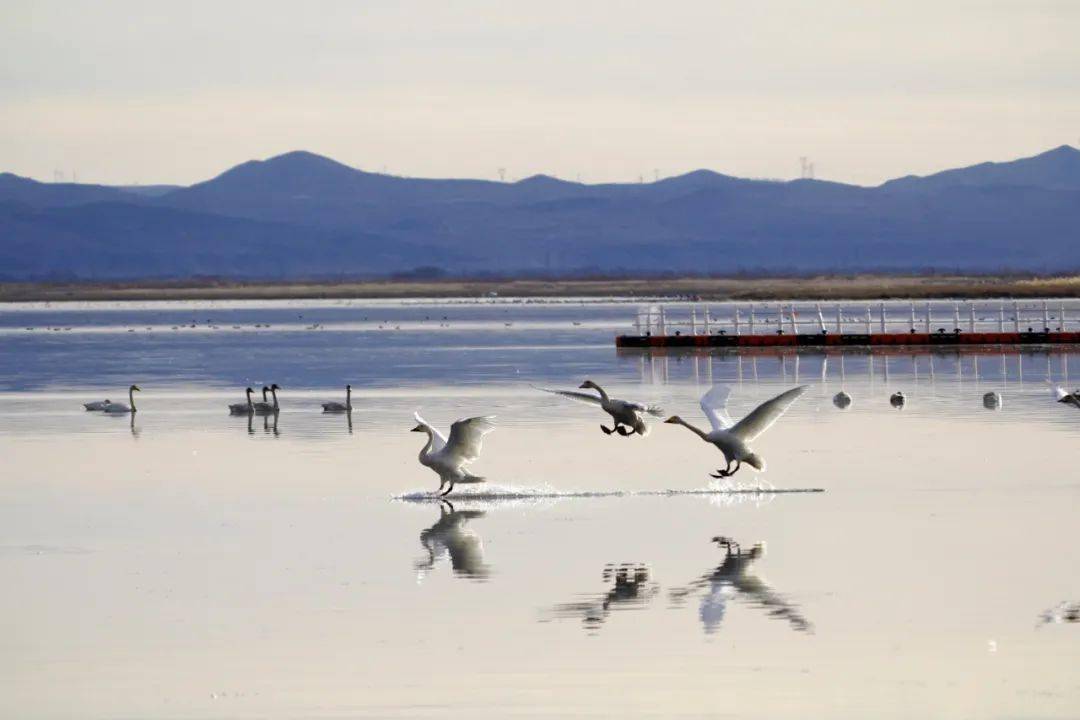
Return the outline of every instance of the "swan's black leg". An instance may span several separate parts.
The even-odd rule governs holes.
[[[609,435],[613,433],[615,431],[614,428],[608,428],[602,424],[600,427],[604,434]]]
[[[634,434],[633,431],[628,431],[625,427],[621,425],[616,425],[615,429],[621,436],[626,437]]]
[[[718,469],[716,474],[710,473],[710,476],[718,479],[728,477],[735,473],[731,469],[731,462],[727,461],[726,467],[722,470]]]
[[[435,492],[436,495],[440,495],[442,491],[445,486],[446,482],[445,480],[441,480],[440,483],[439,487]]]
[[[736,463],[735,468],[729,472],[729,476],[734,475],[741,467],[741,461],[737,460]]]
[[[446,491],[441,494],[441,497],[445,497],[451,493],[454,487],[454,483],[451,479],[451,481],[449,481],[449,486]]]

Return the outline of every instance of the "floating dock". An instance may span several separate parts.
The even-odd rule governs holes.
[[[833,306],[828,316],[821,306],[767,305],[733,306],[727,315],[718,317],[708,306],[682,305],[675,311],[664,306],[652,306],[640,310],[635,321],[635,334],[616,336],[616,347],[624,348],[734,348],[865,346],[920,346],[1063,345],[1080,344],[1080,312],[1073,310],[1074,318],[1070,320],[1064,301],[1041,301],[1034,305],[976,302],[952,304],[951,311],[942,315],[939,301],[937,318],[929,302],[919,309],[912,303],[899,318],[896,303],[890,303],[892,316],[885,303],[858,307],[848,304]]]

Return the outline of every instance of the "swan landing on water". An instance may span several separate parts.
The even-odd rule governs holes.
[[[453,490],[455,483],[476,483],[483,482],[484,478],[468,473],[465,468],[479,458],[483,437],[495,429],[493,422],[495,416],[482,416],[462,419],[452,424],[448,440],[417,413],[413,415],[418,424],[411,431],[428,433],[428,441],[419,453],[419,462],[437,473],[440,478],[440,485],[436,493],[446,496]],[[443,488],[448,485],[444,493]]]
[[[760,471],[765,469],[764,459],[750,448],[749,444],[774,424],[779,417],[807,390],[809,386],[800,386],[787,391],[760,405],[737,423],[733,422],[726,410],[726,404],[731,392],[730,387],[719,385],[714,387],[701,398],[700,406],[712,425],[712,432],[705,432],[675,415],[664,422],[684,426],[721,451],[727,463],[726,467],[710,475],[716,478],[730,477],[740,469],[743,462]]]
[[[612,429],[601,424],[601,430],[608,435],[617,432],[620,436],[628,437],[637,434],[644,436],[648,434],[649,429],[642,414],[662,417],[664,413],[660,407],[612,398],[598,385],[589,379],[578,386],[582,389],[595,389],[599,395],[537,387],[536,389],[588,403],[596,404],[613,418],[614,422]]]

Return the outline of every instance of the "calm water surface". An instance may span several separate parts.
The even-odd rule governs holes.
[[[237,303],[22,305],[0,309],[0,570],[7,581],[0,597],[0,716],[24,718],[666,717],[855,718],[1073,718],[1080,715],[1080,624],[1043,622],[1042,613],[1080,598],[1080,544],[1077,540],[1079,410],[1051,402],[1045,380],[1080,386],[1080,352],[1045,351],[874,355],[617,353],[611,337],[631,326],[636,306],[622,303]],[[529,385],[574,387],[586,378],[704,425],[696,400],[714,381],[733,385],[733,415],[799,382],[812,389],[756,445],[770,466],[761,479],[780,489],[824,489],[804,494],[707,494],[720,454],[680,427],[655,425],[647,438],[604,437],[596,409],[538,392]],[[439,482],[415,460],[424,438],[409,432],[416,410],[440,427],[467,415],[496,413],[499,422],[474,469],[502,499],[417,500]],[[283,387],[278,418],[228,417],[225,405],[272,381]],[[133,381],[143,387],[134,419],[83,412],[81,401],[122,397]],[[321,415],[319,402],[342,399],[346,381],[355,387],[352,418]],[[1005,396],[1001,410],[985,410],[981,396],[992,389]],[[845,412],[830,401],[841,386],[855,398]],[[910,398],[901,412],[887,402],[896,389]],[[759,479],[746,469],[734,478],[747,488]]]

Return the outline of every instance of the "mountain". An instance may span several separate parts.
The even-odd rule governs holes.
[[[889,181],[880,186],[885,189],[924,192],[938,191],[944,188],[960,186],[1019,186],[1066,190],[1080,190],[1080,150],[1064,145],[1035,156],[1002,163],[987,162],[968,167],[948,170],[925,177],[909,176]]]
[[[1031,158],[1004,163],[987,163],[920,178],[903,178],[872,188],[814,180],[778,181],[749,180],[701,170],[649,183],[587,185],[542,175],[511,183],[476,180],[406,178],[362,171],[312,153],[296,152],[239,165],[209,180],[188,187],[118,188],[103,186],[40,183],[8,174],[0,175],[0,277],[8,279],[113,279],[209,276],[270,279],[375,276],[434,266],[452,273],[685,272],[911,270],[930,269],[1064,271],[1080,267],[1080,151],[1063,146]]]

